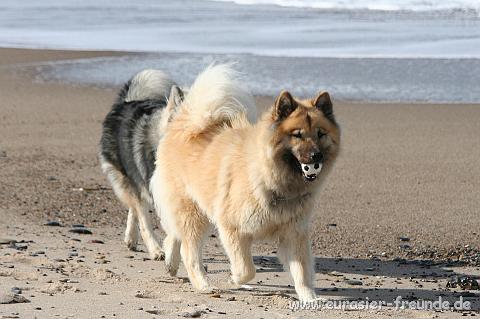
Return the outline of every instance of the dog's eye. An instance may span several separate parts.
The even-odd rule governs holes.
[[[302,138],[302,135],[300,131],[295,131],[291,133],[291,136],[297,138]]]
[[[322,132],[322,131],[319,130],[318,133],[318,137],[321,138],[327,135],[327,134]]]

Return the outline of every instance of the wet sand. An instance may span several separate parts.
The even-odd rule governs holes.
[[[164,315],[172,315],[189,306],[187,300],[199,305],[214,302],[218,311],[232,310],[257,317],[268,316],[258,305],[267,304],[272,316],[295,315],[284,308],[292,294],[287,273],[280,272],[275,261],[262,261],[274,270],[260,274],[257,293],[228,291],[219,299],[190,293],[190,285],[167,279],[162,264],[143,260],[144,252],[131,253],[123,246],[122,237],[126,214],[115,198],[99,167],[96,156],[102,120],[109,109],[117,90],[52,83],[39,82],[26,63],[101,56],[123,53],[0,49],[0,236],[28,241],[26,250],[0,245],[0,286],[2,290],[21,285],[33,286],[25,295],[30,304],[0,306],[0,315],[7,316],[16,311],[26,316],[39,315],[34,309],[35,302],[55,307],[63,318],[69,314],[63,303],[80,298],[87,308],[92,299],[101,297],[103,282],[83,272],[97,272],[106,267],[126,280],[125,286],[104,283],[112,312],[121,301],[136,315],[151,316],[143,304],[164,306],[162,290],[179,306],[166,307]],[[338,298],[390,298],[390,289],[398,288],[400,294],[407,296],[412,292],[432,298],[440,292],[454,299],[454,291],[444,291],[447,280],[456,273],[479,274],[480,224],[479,209],[480,105],[353,104],[337,101],[334,106],[343,134],[343,151],[322,195],[314,223],[313,250],[318,262],[316,287],[323,289],[336,285],[339,290],[318,292]],[[58,284],[59,278],[48,279],[52,270],[59,265],[68,268],[85,266],[80,275],[72,270],[65,270],[80,286],[95,282],[95,288],[75,290],[61,288],[50,296],[42,291],[48,280]],[[222,283],[227,276],[228,266],[217,238],[210,238],[207,257],[220,269],[211,275]],[[68,227],[52,228],[41,225],[50,220],[59,221],[62,225],[83,224],[93,231],[93,235],[71,235]],[[363,281],[363,288],[335,281],[332,270]],[[274,245],[261,243],[255,246],[257,256],[273,256]],[[381,313],[357,312],[358,317],[400,315],[391,309]],[[135,298],[136,290],[141,291],[147,282],[153,298]],[[86,255],[84,264],[76,256],[66,259],[73,248]],[[226,299],[238,293],[244,298],[234,307]],[[97,253],[111,261],[107,265],[94,263]],[[258,97],[259,105],[268,105],[274,99],[267,97]],[[341,317],[349,313],[331,311],[330,316]],[[88,244],[95,237],[107,244]],[[421,278],[433,278],[437,281],[418,283]],[[269,286],[280,287],[280,292],[271,293]],[[405,316],[417,317],[418,312],[404,312]],[[130,267],[127,256],[134,256]],[[39,276],[31,280],[30,271]],[[35,256],[35,250],[47,252]],[[17,270],[28,275],[14,275]],[[383,283],[375,284],[378,275]],[[301,315],[316,315],[313,311]],[[423,266],[419,260],[427,260]]]

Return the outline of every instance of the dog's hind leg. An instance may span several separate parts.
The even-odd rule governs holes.
[[[181,236],[181,257],[188,274],[190,281],[195,288],[201,291],[207,292],[212,290],[207,281],[206,272],[202,263],[202,247],[205,234],[210,224],[207,218],[199,212],[195,204],[191,203],[182,206],[182,210],[177,212],[177,226]]]
[[[231,266],[232,280],[237,284],[242,284],[246,283],[254,278],[256,271],[251,253],[252,237],[243,234],[239,234],[238,230],[232,229],[219,225],[219,230],[220,238],[230,260]]]
[[[171,276],[176,276],[178,270],[181,257],[180,252],[181,241],[171,234],[167,234],[166,238],[165,238],[163,243],[163,247],[165,254],[165,260],[166,268],[168,272]]]
[[[189,277],[190,281],[195,288],[204,292],[212,290],[207,281],[206,272],[202,264],[202,255],[201,250],[206,231],[210,228],[210,223],[207,217],[202,213],[194,202],[185,194],[178,192],[179,187],[174,178],[170,178],[166,176],[162,166],[157,166],[152,178],[150,185],[152,193],[158,213],[160,217],[163,228],[167,234],[164,244],[166,252],[166,261],[167,269],[171,268],[172,273],[176,273],[177,265],[178,249],[180,246],[180,255]],[[169,183],[163,183],[164,180]]]
[[[132,209],[130,208],[128,212],[127,223],[124,240],[127,245],[127,247],[131,250],[135,251],[138,243],[138,235],[139,237],[138,228],[138,219],[136,215]]]
[[[148,205],[142,203],[138,197],[129,192],[123,192],[121,197],[119,196],[123,202],[127,204],[129,208],[129,212],[127,220],[127,226],[125,234],[125,240],[129,248],[132,249],[134,242],[138,241],[138,228],[139,226],[141,236],[149,254],[151,259],[156,260],[161,260],[164,258],[164,254],[161,248],[159,241],[156,237],[150,220]]]
[[[156,260],[164,260],[164,254],[161,248],[159,241],[156,237],[152,226],[151,221],[149,214],[149,209],[138,201],[135,209],[140,231],[141,236],[149,254],[151,259]]]
[[[138,225],[137,208],[140,201],[128,179],[118,168],[109,161],[107,161],[102,155],[100,158],[102,169],[107,176],[114,192],[120,201],[128,210],[127,225],[126,227],[124,240],[130,250],[136,250],[138,242]]]
[[[102,168],[107,175],[114,191],[116,195],[119,199],[129,210],[127,221],[127,225],[125,233],[125,241],[129,249],[135,250],[138,240],[138,226],[140,227],[140,231],[143,240],[152,259],[163,259],[163,254],[159,242],[155,237],[148,212],[147,204],[143,203],[146,201],[141,199],[133,189],[128,179],[120,170],[116,169],[113,165],[102,159]]]
[[[201,247],[201,239],[195,236],[190,236],[186,235],[182,240],[181,247],[181,253],[182,259],[188,274],[190,280],[193,286],[200,291],[209,292],[211,288],[208,283],[205,270],[202,264]]]
[[[316,300],[316,295],[313,286],[313,264],[310,249],[310,242],[308,236],[308,232],[305,228],[300,230],[288,228],[283,232],[279,239],[279,257],[289,269],[294,281],[296,291],[300,300],[306,302]]]

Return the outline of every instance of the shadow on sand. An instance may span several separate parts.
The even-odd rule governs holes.
[[[480,312],[480,292],[474,290],[446,289],[446,282],[466,274],[457,273],[445,265],[428,260],[389,260],[367,259],[331,258],[315,258],[316,273],[323,274],[335,282],[346,282],[348,287],[325,287],[316,289],[317,294],[328,299],[334,299],[363,301],[368,300],[381,301],[388,305],[394,306],[393,301],[399,297],[406,302],[438,301],[441,296],[441,301],[447,301],[452,305],[462,297],[462,300],[470,302],[471,310]],[[255,256],[254,261],[257,267],[257,273],[270,273],[283,272],[283,268],[276,257]],[[254,294],[263,295],[270,295],[273,287],[282,294],[295,294],[292,285],[269,285],[262,282],[249,285],[255,288]],[[346,277],[354,278],[353,283],[346,281]],[[386,282],[390,283],[389,288],[382,287]],[[416,288],[404,288],[406,283]],[[366,286],[363,281],[370,283]]]

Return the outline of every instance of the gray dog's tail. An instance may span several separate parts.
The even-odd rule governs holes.
[[[117,102],[125,102],[140,101],[154,99],[164,99],[169,97],[171,87],[175,84],[173,80],[168,77],[165,73],[159,70],[148,69],[140,72],[127,82],[119,94]]]

